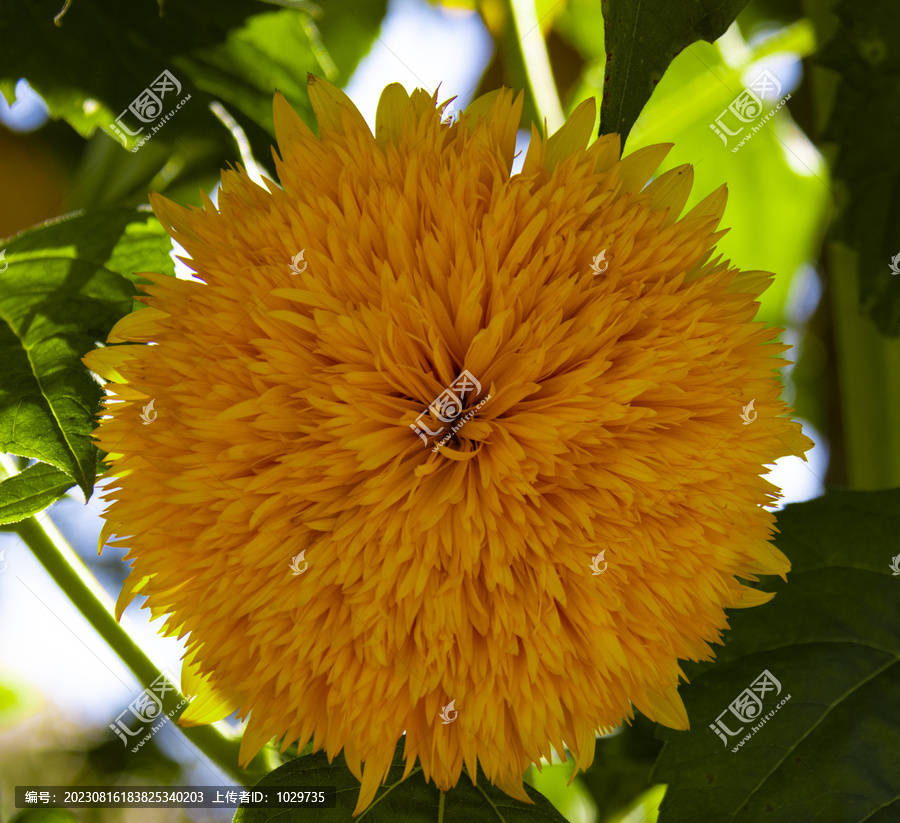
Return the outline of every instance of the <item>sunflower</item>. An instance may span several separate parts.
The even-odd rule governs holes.
[[[244,764],[271,738],[343,754],[362,785],[356,814],[371,802],[403,734],[407,775],[418,759],[425,777],[445,791],[477,766],[508,794],[527,802],[520,777],[528,764],[569,748],[581,770],[592,762],[596,733],[633,717],[634,708],[664,725],[685,730],[689,722],[678,693],[679,659],[709,659],[727,624],[725,609],[763,604],[772,596],[740,582],[789,571],[789,562],[770,542],[777,489],[762,476],[768,463],[811,447],[780,398],[778,330],[753,320],[771,274],[740,271],[713,254],[726,198],[724,186],[679,219],[693,182],[691,166],[677,167],[648,183],[670,146],[651,146],[621,159],[618,135],[595,139],[595,101],[584,101],[549,140],[534,130],[521,173],[511,174],[523,98],[504,88],[475,100],[454,123],[445,122],[436,96],[390,84],[378,104],[375,135],[343,92],[312,76],[308,88],[320,131],[316,136],[279,94],[274,101],[278,180],[259,186],[240,168],[223,172],[218,204],[186,209],[154,194],[151,204],[200,279],[145,273],[146,308],[123,318],[85,364],[110,382],[96,441],[110,455],[102,542],[128,546],[132,569],[117,605],[118,614],[139,593],[170,635],[188,636],[182,683],[193,699],[181,723],[208,723],[237,710],[248,719],[240,753]],[[140,418],[151,400],[159,418]]]

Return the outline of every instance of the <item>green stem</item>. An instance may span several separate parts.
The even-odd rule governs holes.
[[[540,27],[536,9],[536,0],[510,0],[511,11],[530,87],[540,116],[546,118],[549,134],[553,133],[564,123],[564,117],[551,68],[545,41]]]
[[[41,522],[33,516],[11,527],[31,550],[56,583],[99,635],[103,638],[142,683],[148,685],[161,675],[159,670],[115,619],[113,603],[45,513]],[[185,728],[178,727],[182,734],[223,771],[243,785],[251,785],[259,776],[256,772],[265,770],[264,754],[258,755],[246,772],[238,766],[239,739],[230,738],[211,726]],[[179,694],[163,696],[163,708],[166,712],[175,708],[183,698]]]

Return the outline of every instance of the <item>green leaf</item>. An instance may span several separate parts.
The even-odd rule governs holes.
[[[840,77],[829,120],[822,136],[823,142],[837,146],[833,167],[836,199],[840,216],[834,227],[835,236],[856,252],[859,275],[859,299],[862,308],[884,335],[900,336],[900,275],[893,275],[889,264],[900,252],[900,156],[897,151],[897,139],[900,129],[900,11],[895,0],[872,0],[864,3],[843,0],[833,9],[842,23],[816,57],[818,63],[839,72]]]
[[[372,823],[401,821],[405,823],[436,823],[440,820],[474,823],[566,823],[564,819],[542,795],[530,787],[524,788],[535,805],[528,805],[512,798],[490,784],[479,769],[476,786],[464,773],[457,785],[444,795],[442,818],[438,816],[441,805],[441,792],[433,783],[424,781],[421,768],[418,764],[406,780],[401,781],[404,765],[401,741],[396,748],[392,765],[386,780],[370,806],[355,819],[352,814],[357,802],[360,785],[347,766],[343,754],[339,753],[330,765],[324,752],[306,755],[290,761],[264,777],[257,785],[264,786],[337,787],[337,806],[330,809],[282,809],[277,812],[279,823],[314,821],[318,823]],[[235,823],[264,823],[274,817],[274,810],[262,808],[238,808],[234,818]]]
[[[168,235],[148,209],[105,209],[86,214],[75,214],[34,227],[5,243],[7,267],[0,280],[0,450],[47,463],[67,473],[89,498],[94,483],[98,453],[90,438],[100,406],[101,389],[79,359],[99,341],[104,341],[115,322],[134,308],[138,282],[146,282],[134,272],[151,271],[174,274]]]
[[[900,577],[892,575],[891,558],[900,555],[900,489],[881,492],[832,492],[813,501],[791,505],[779,514],[777,543],[794,565],[786,583],[778,578],[763,578],[760,588],[777,594],[766,606],[730,613],[731,631],[714,664],[684,664],[690,683],[680,690],[692,724],[689,733],[660,729],[657,734],[666,742],[651,779],[668,785],[659,823],[739,821],[850,823],[895,820],[900,810],[896,787],[896,742],[900,735],[900,621],[898,617]],[[760,716],[769,718],[753,733],[754,720],[741,722],[728,708],[765,669],[780,683],[780,691],[764,694]],[[725,734],[727,745],[709,728],[724,711],[722,720],[735,735]]]
[[[17,474],[0,481],[0,525],[15,523],[42,511],[64,495],[75,483],[68,474],[52,466],[42,463],[36,463]]]
[[[728,201],[721,225],[730,231],[716,244],[716,252],[743,269],[769,271],[778,275],[761,297],[758,319],[774,324],[785,325],[784,307],[792,278],[799,267],[817,255],[830,203],[829,187],[799,164],[792,150],[805,139],[791,135],[792,125],[786,108],[776,113],[751,140],[735,154],[737,136],[726,147],[709,127],[744,87],[744,78],[756,76],[765,57],[779,53],[793,53],[805,58],[816,46],[810,26],[805,22],[790,26],[746,49],[739,64],[727,65],[717,47],[700,42],[676,58],[635,124],[628,139],[626,153],[664,141],[675,145],[660,167],[658,175],[686,162],[694,167],[694,184],[685,212],[724,183],[728,183]],[[767,109],[772,112],[775,101],[768,100]],[[827,183],[826,170],[819,172]]]
[[[605,36],[607,59],[601,115],[601,134],[618,132],[624,140],[669,64],[685,47],[698,40],[714,41],[723,34],[749,0],[607,0],[604,4]]]

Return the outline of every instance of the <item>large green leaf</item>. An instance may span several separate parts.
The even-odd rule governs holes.
[[[900,489],[882,492],[832,492],[813,501],[791,505],[779,514],[777,543],[794,565],[787,581],[764,577],[760,588],[777,594],[766,606],[732,613],[725,647],[713,664],[684,665],[691,682],[680,690],[691,721],[691,732],[658,731],[666,742],[651,778],[669,786],[659,819],[661,823],[742,821],[842,823],[886,823],[900,819],[897,771],[897,741],[900,737],[900,577],[892,575],[891,560],[900,554]],[[751,720],[741,722],[728,707],[766,670],[780,683],[780,692],[770,691],[762,697],[762,711]],[[721,718],[728,728],[727,745],[709,726]]]
[[[864,312],[869,315],[884,335],[900,336],[900,275],[892,274],[891,263],[895,257],[900,268],[900,183],[900,154],[897,150],[900,121],[900,8],[895,0],[842,0],[834,9],[842,24],[816,57],[817,62],[839,73],[840,78],[827,126],[822,136],[823,142],[837,146],[833,167],[836,200],[840,215],[834,229],[836,237],[854,250],[859,274],[859,298]]]
[[[75,483],[67,473],[47,464],[37,463],[17,474],[0,481],[0,525],[15,523],[42,511],[65,494]]]
[[[445,794],[442,801],[440,790],[432,783],[424,780],[421,767],[417,765],[406,780],[401,780],[404,769],[402,740],[397,746],[390,772],[371,805],[356,818],[351,817],[359,794],[360,784],[349,770],[342,754],[338,754],[330,765],[324,752],[302,756],[286,763],[263,778],[257,786],[301,786],[311,789],[322,787],[337,787],[337,807],[329,809],[279,809],[276,816],[280,823],[350,823],[354,821],[361,823],[432,823],[455,821],[470,823],[566,823],[564,819],[542,795],[530,787],[524,788],[535,805],[528,805],[512,798],[490,784],[480,769],[475,786],[464,773],[456,787]],[[274,810],[262,808],[239,808],[234,818],[235,823],[264,823],[274,818]]]
[[[67,216],[31,229],[5,242],[7,267],[0,284],[0,451],[36,459],[66,472],[89,498],[96,473],[98,453],[90,438],[102,391],[79,359],[99,341],[104,341],[115,322],[135,307],[136,283],[143,281],[134,272],[151,271],[174,274],[169,237],[149,209],[107,209]]]
[[[605,37],[607,61],[601,110],[601,134],[616,132],[622,135],[624,140],[669,64],[685,47],[698,40],[714,41],[724,33],[749,0],[604,0]]]

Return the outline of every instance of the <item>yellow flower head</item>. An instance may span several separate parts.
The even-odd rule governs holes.
[[[521,174],[510,175],[523,98],[501,89],[477,100],[452,124],[442,121],[436,97],[388,85],[379,102],[375,137],[347,96],[312,76],[308,88],[319,126],[318,138],[279,95],[275,100],[279,185],[257,186],[243,170],[223,172],[219,204],[187,209],[153,195],[154,211],[188,252],[201,282],[148,274],[147,308],[123,318],[110,334],[109,345],[86,356],[86,365],[111,382],[97,440],[112,468],[103,541],[114,534],[134,564],[117,608],[143,593],[169,634],[188,635],[183,684],[195,697],[182,722],[207,723],[238,709],[249,718],[241,750],[245,763],[272,737],[343,754],[362,784],[357,813],[371,801],[404,731],[407,772],[416,764],[444,791],[479,763],[490,780],[524,801],[521,775],[530,762],[570,748],[582,770],[591,764],[596,733],[632,716],[632,706],[659,723],[684,730],[689,722],[677,692],[680,659],[708,659],[727,624],[724,608],[758,605],[771,596],[737,582],[789,570],[788,560],[770,544],[776,488],[759,475],[768,463],[811,446],[780,399],[778,331],[753,320],[770,274],[740,271],[712,255],[727,194],[723,186],[679,220],[693,180],[690,166],[676,168],[646,185],[670,147],[649,147],[620,160],[617,135],[594,140],[595,104],[589,99],[549,140],[534,132]]]

